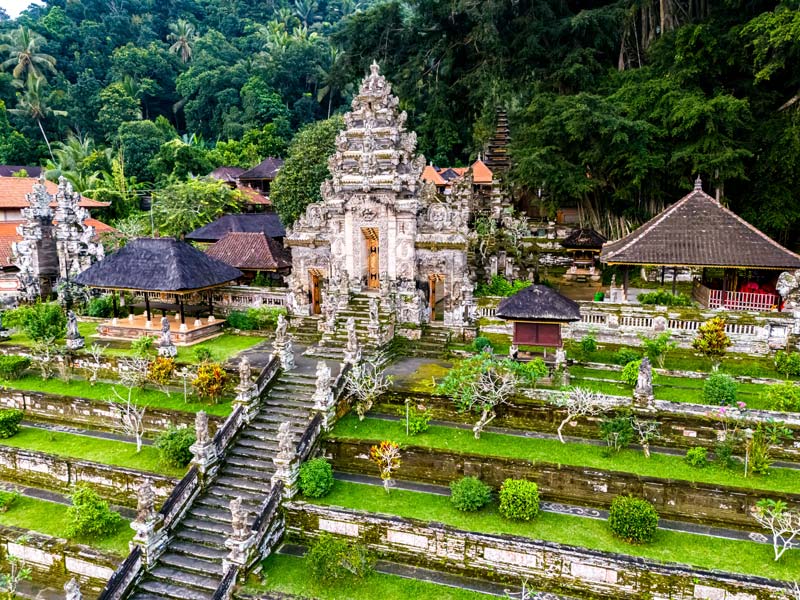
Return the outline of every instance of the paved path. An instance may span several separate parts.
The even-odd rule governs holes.
[[[7,491],[17,491],[21,496],[46,501],[64,505],[71,505],[71,501],[69,495],[33,487],[25,486],[12,482],[0,481],[0,489]],[[136,510],[129,508],[115,505],[111,505],[112,509],[118,512],[125,518],[130,520],[134,519],[136,515]]]
[[[108,440],[135,444],[136,441],[134,437],[112,432],[85,429],[43,422],[21,421],[23,426],[45,430],[84,436],[88,437]],[[154,441],[143,437],[142,443],[146,446],[152,446]]]

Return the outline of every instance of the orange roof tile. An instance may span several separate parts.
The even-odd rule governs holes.
[[[271,206],[271,202],[269,198],[265,196],[255,189],[246,185],[238,185],[236,189],[242,193],[247,204],[254,205],[260,205]]]
[[[24,208],[28,206],[26,198],[26,194],[31,193],[34,185],[38,180],[34,178],[26,177],[0,177],[0,209],[7,208],[7,209]],[[79,203],[81,207],[88,208],[100,208],[108,206],[110,203],[104,202],[100,202],[87,198],[83,197]],[[45,181],[45,185],[48,193],[55,194],[58,188],[57,184],[49,181]],[[55,202],[50,205],[55,206]]]
[[[421,177],[423,181],[429,181],[433,183],[438,186],[443,186],[448,184],[435,169],[432,165],[425,166]]]
[[[479,159],[474,162],[471,167],[473,175],[473,182],[477,184],[491,184],[493,177],[492,171]]]

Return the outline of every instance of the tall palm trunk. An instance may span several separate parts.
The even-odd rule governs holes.
[[[48,148],[49,153],[54,164],[56,162],[52,150],[51,145],[47,137],[42,125],[41,120],[37,118],[36,120],[40,130],[42,134]]]

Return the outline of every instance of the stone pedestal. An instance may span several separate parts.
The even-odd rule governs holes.
[[[281,363],[281,368],[285,371],[291,371],[295,366],[294,357],[291,338],[284,341],[280,341],[276,340],[273,344],[273,356],[277,356]]]
[[[223,572],[227,571],[230,566],[237,566],[243,569],[248,564],[252,549],[255,547],[255,535],[251,535],[244,540],[240,540],[230,537],[225,540],[225,547],[230,551],[223,560]]]
[[[72,350],[77,350],[83,348],[85,345],[85,340],[81,335],[76,337],[68,338],[66,340],[66,345],[67,349]]]
[[[217,454],[215,446],[211,440],[199,443],[197,442],[189,448],[193,455],[191,464],[197,466],[199,473],[206,477],[211,477],[218,467],[218,462],[219,458]]]
[[[240,384],[236,389],[236,397],[233,403],[234,410],[238,406],[242,406],[243,410],[243,418],[246,423],[250,423],[258,412],[259,399],[258,390],[254,383],[250,383],[249,385],[243,386]]]
[[[377,344],[380,344],[381,340],[381,328],[379,324],[375,323],[369,323],[367,328],[369,337],[372,340]]]
[[[316,388],[312,397],[314,401],[314,405],[313,410],[321,414],[323,422],[322,423],[323,430],[328,431],[332,426],[336,416],[336,409],[331,382],[331,372],[324,361],[318,361],[317,368]]]
[[[177,348],[173,343],[168,345],[159,345],[158,350],[158,356],[163,357],[172,358],[177,355]]]
[[[295,456],[289,457],[280,454],[273,456],[272,461],[275,466],[276,470],[271,479],[271,484],[274,486],[279,481],[283,482],[283,498],[288,500],[294,497],[297,492],[297,483],[300,465]]]
[[[348,363],[354,365],[361,361],[361,349],[359,345],[355,349],[345,348],[344,353],[343,362]]]
[[[83,596],[81,592],[79,583],[74,576],[64,586],[65,600],[82,600]]]
[[[159,513],[154,513],[153,517],[143,522],[137,520],[130,523],[130,527],[135,531],[134,539],[130,542],[131,551],[136,545],[140,547],[145,565],[149,567],[153,565],[163,552],[168,540],[165,532],[161,525],[162,517]]]

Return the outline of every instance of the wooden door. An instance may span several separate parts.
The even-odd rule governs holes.
[[[368,288],[373,289],[380,289],[380,271],[378,230],[374,228],[369,228],[364,231],[367,245],[367,280]]]
[[[310,273],[310,281],[311,303],[312,314],[321,314],[321,300],[322,278],[321,274],[313,269]]]
[[[431,321],[434,321],[436,317],[436,304],[437,300],[436,295],[436,289],[437,279],[436,275],[428,275],[429,293],[429,306],[431,311],[430,318]]]

